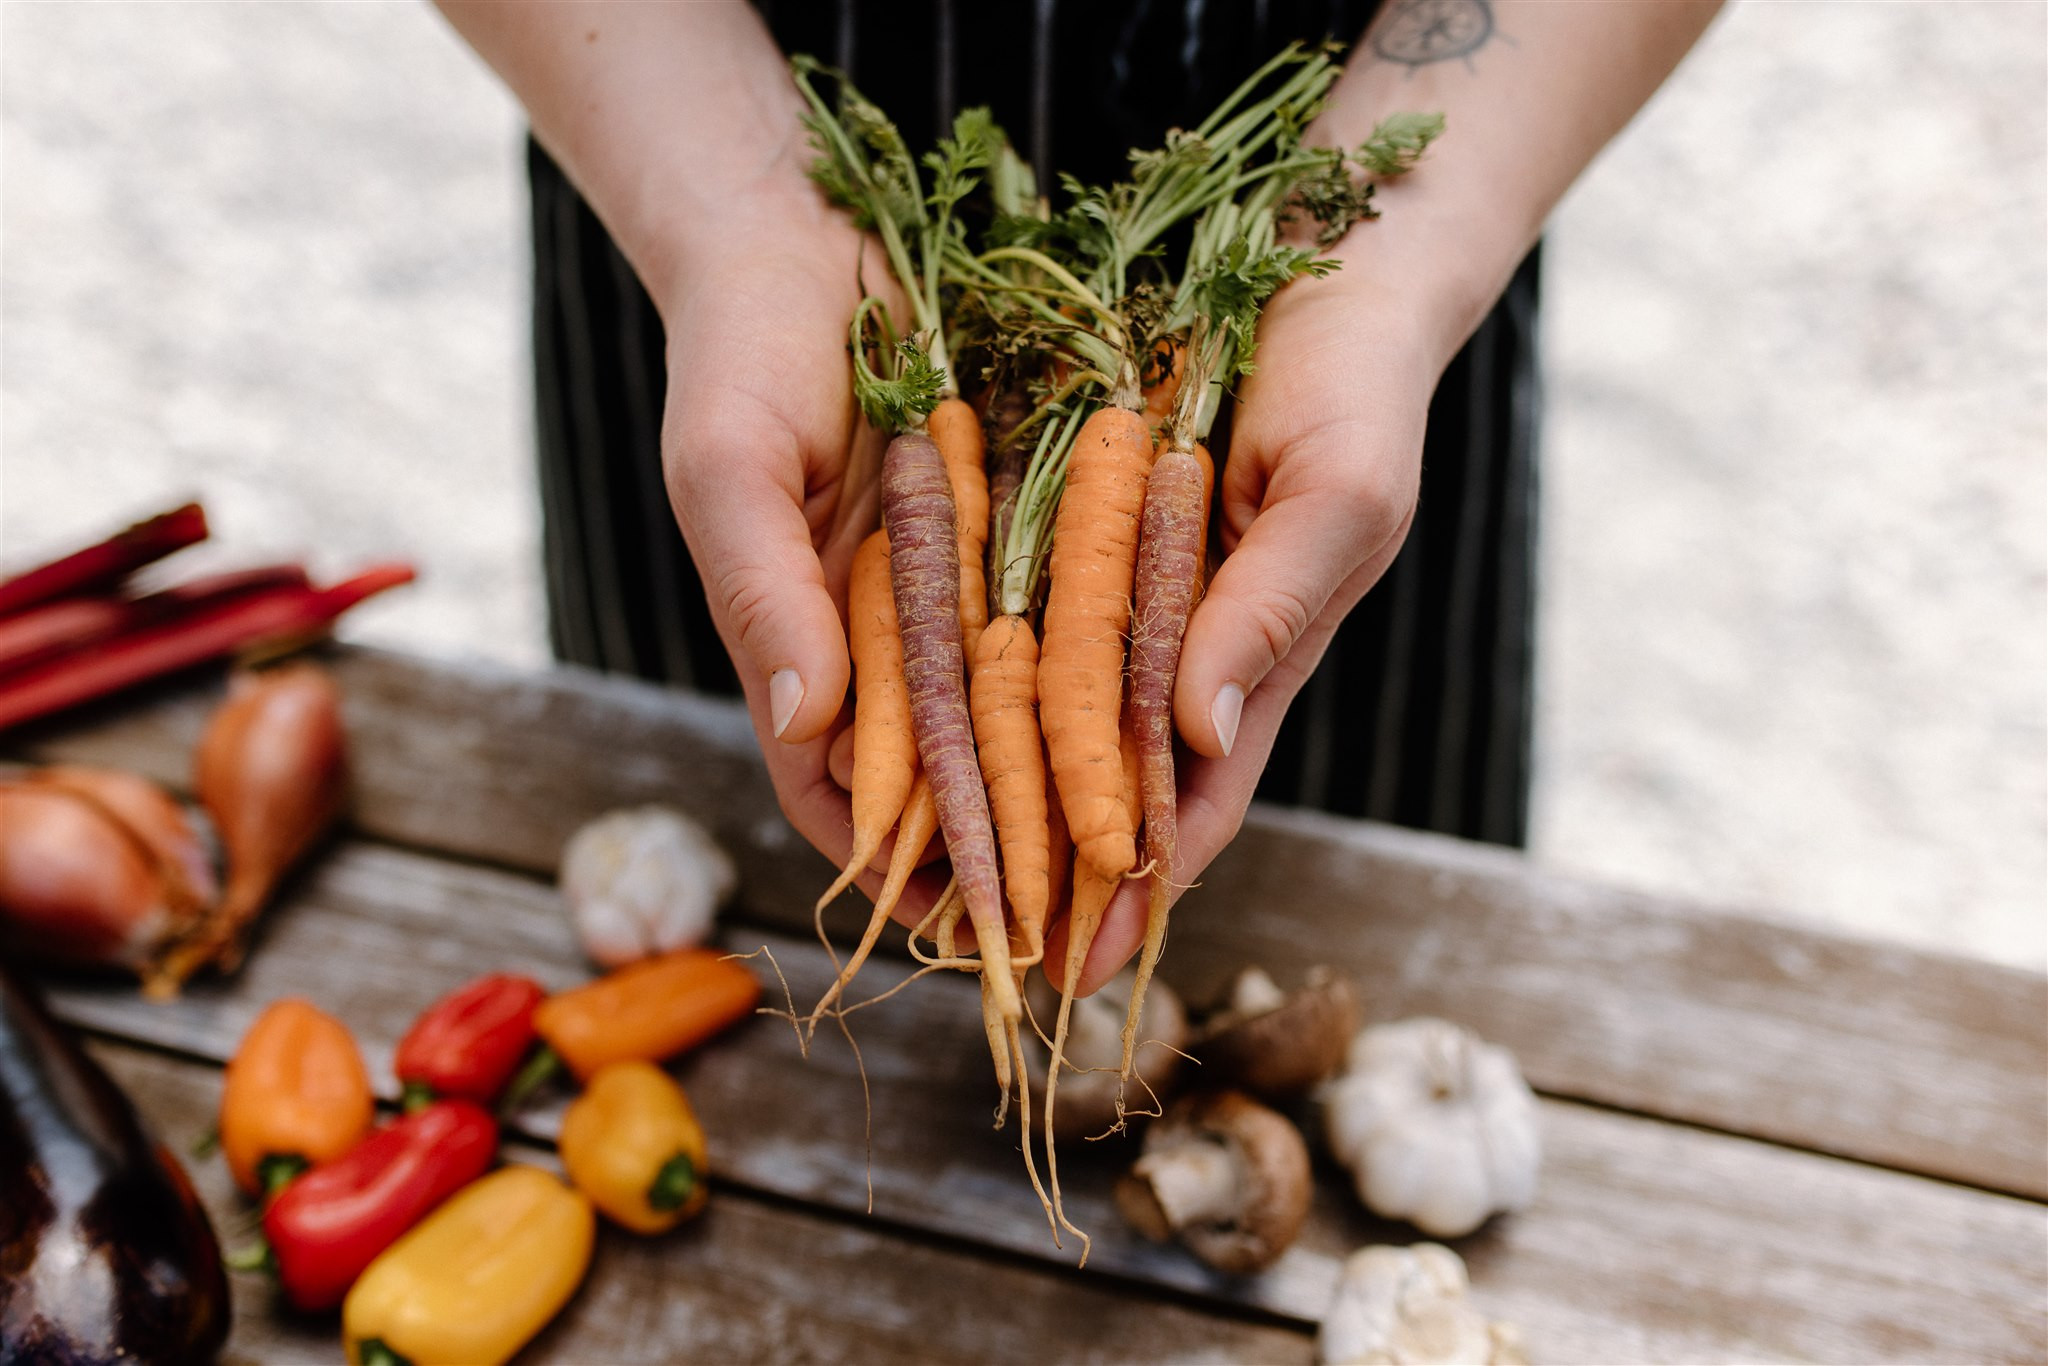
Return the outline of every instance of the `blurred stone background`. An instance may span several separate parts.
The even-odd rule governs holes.
[[[1572,193],[1549,238],[1537,856],[1554,865],[2019,964],[2048,958],[2044,681],[2048,676],[2048,277],[2048,7],[1944,1],[1731,6],[1676,78]],[[540,665],[546,659],[531,456],[520,120],[511,101],[425,5],[0,4],[0,560],[32,560],[191,494],[203,494],[218,530],[179,570],[300,555],[329,575],[388,554],[415,558],[424,582],[353,616],[348,636],[418,651]]]

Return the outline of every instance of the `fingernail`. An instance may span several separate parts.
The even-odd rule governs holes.
[[[771,726],[774,736],[780,738],[793,719],[805,696],[806,691],[803,681],[795,669],[786,668],[773,672],[770,681]]]
[[[1211,718],[1225,757],[1230,753],[1237,733],[1246,696],[1245,691],[1235,683],[1227,683],[1220,688],[1212,705]]]

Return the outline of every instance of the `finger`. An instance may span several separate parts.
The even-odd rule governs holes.
[[[828,753],[828,772],[835,783],[844,790],[850,792],[854,765],[854,732],[849,726],[832,739]]]
[[[1187,756],[1177,764],[1175,883],[1169,890],[1169,906],[1199,882],[1205,868],[1237,835],[1287,709],[1316,666],[1351,607],[1382,574],[1398,548],[1397,540],[1350,576],[1246,704],[1232,754],[1222,758]],[[1149,912],[1149,885],[1138,879],[1121,889],[1107,910],[1078,981],[1077,995],[1092,995],[1125,966],[1143,945]],[[1056,931],[1058,959],[1049,943],[1047,963],[1064,962],[1065,938],[1063,925]]]
[[[952,879],[950,863],[934,861],[925,865],[912,875],[892,915],[894,921],[909,928],[916,928],[924,919]],[[963,916],[961,924],[963,933],[961,943],[972,945],[971,933],[967,933],[967,923]]]
[[[1076,989],[1077,997],[1091,996],[1120,971],[1136,954],[1144,943],[1149,907],[1149,879],[1135,878],[1126,881],[1114,895],[1105,913],[1080,974]]]
[[[1232,752],[1247,700],[1328,606],[1340,587],[1398,531],[1401,513],[1387,514],[1375,497],[1316,492],[1270,502],[1254,519],[1235,552],[1225,558],[1190,620],[1175,688],[1175,721],[1182,739],[1198,754],[1218,759]]]
[[[838,714],[850,679],[844,630],[805,518],[801,457],[788,434],[777,434],[772,423],[743,424],[683,408],[674,424],[679,430],[667,462],[667,482],[674,512],[698,567],[713,612],[741,670],[764,684],[768,706],[768,733],[786,744],[802,744],[822,734]]]
[[[1085,997],[1097,991],[1133,957],[1143,944],[1149,900],[1149,883],[1140,877],[1127,880],[1110,899],[1077,980],[1076,997]],[[1061,913],[1047,929],[1041,970],[1049,984],[1058,989],[1064,984],[1069,940],[1070,917]]]

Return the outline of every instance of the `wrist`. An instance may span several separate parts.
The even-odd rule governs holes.
[[[1536,237],[1537,224],[1516,225],[1501,214],[1448,206],[1443,197],[1429,197],[1426,185],[1382,184],[1375,198],[1382,216],[1355,225],[1324,254],[1343,263],[1327,280],[1359,306],[1405,329],[1406,337],[1429,362],[1432,381],[1446,367],[1490,311]]]
[[[526,107],[536,136],[593,208],[659,304],[674,296],[676,279],[732,232],[736,219],[799,215],[816,206],[803,169],[810,158],[800,118],[802,103],[782,56],[753,9],[743,3],[707,4],[503,3],[499,0],[438,0],[450,21],[504,79]]]
[[[834,221],[831,208],[805,174],[798,156],[805,150],[799,130],[790,153],[748,165],[728,163],[718,176],[681,175],[667,187],[650,187],[631,226],[613,226],[613,231],[665,321],[702,281],[716,278],[739,264],[777,257],[805,261],[820,253],[825,235],[849,226]]]

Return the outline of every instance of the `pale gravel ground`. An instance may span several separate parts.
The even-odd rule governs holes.
[[[2048,957],[2044,681],[2048,674],[2048,393],[2044,175],[2048,175],[2048,11],[2039,4],[1750,4],[1734,10],[1561,210],[1548,255],[1544,582],[1536,852],[1552,864],[2022,964]],[[193,491],[205,494],[220,540],[190,564],[305,554],[324,573],[397,552],[422,564],[423,584],[360,612],[347,634],[407,648],[533,664],[545,661],[526,367],[525,242],[516,109],[427,9],[409,5],[39,5],[0,3],[0,557],[16,562]]]

